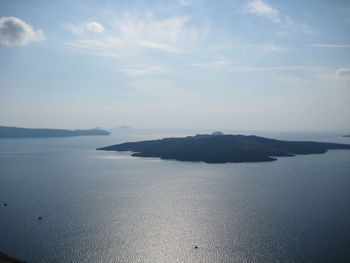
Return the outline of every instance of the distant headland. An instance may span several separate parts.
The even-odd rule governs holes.
[[[61,137],[84,136],[88,136],[109,135],[110,132],[103,130],[99,129],[77,130],[55,129],[43,129],[23,128],[3,126],[0,126],[0,138],[40,138]]]
[[[292,156],[299,154],[321,154],[330,149],[350,149],[350,145],[346,144],[300,141],[284,141],[255,136],[235,135],[225,135],[220,132],[216,132],[210,135],[206,134],[202,135],[190,136],[182,138],[166,138],[162,139],[136,142],[130,142],[99,148],[96,150],[115,151],[130,151],[134,152],[131,156],[146,157],[158,157],[162,159],[171,159],[181,161],[191,161],[195,162],[200,161],[208,163],[223,163],[256,162],[275,161],[275,157]]]
[[[350,133],[349,135],[343,135],[343,137],[350,137]]]

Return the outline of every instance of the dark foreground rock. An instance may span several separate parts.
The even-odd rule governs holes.
[[[181,138],[166,138],[158,140],[154,140],[135,142],[130,142],[99,148],[96,150],[115,151],[130,151],[134,152],[131,156],[146,157],[158,157],[162,159],[172,159],[182,161],[200,161],[208,163],[223,163],[230,162],[234,163],[245,162],[260,162],[277,160],[273,157],[292,156],[299,154],[321,154],[330,149],[350,149],[350,145],[343,144],[316,142],[292,141],[283,141],[255,136],[233,135],[198,135]]]
[[[11,257],[4,253],[3,254],[0,250],[0,263],[26,263],[26,261],[22,261]]]

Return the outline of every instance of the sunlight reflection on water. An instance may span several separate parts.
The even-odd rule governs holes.
[[[106,152],[93,150],[98,147],[123,141],[129,138],[86,138],[68,140],[29,140],[24,143],[0,141],[0,202],[7,202],[9,206],[0,208],[0,249],[30,262],[237,262],[327,262],[335,258],[346,263],[350,256],[341,247],[348,247],[349,241],[344,235],[344,229],[350,229],[350,192],[350,151],[330,151],[325,154],[280,158],[276,161],[267,163],[214,164],[168,161],[152,158],[131,157],[129,152]],[[36,220],[39,215],[44,218],[40,221]]]

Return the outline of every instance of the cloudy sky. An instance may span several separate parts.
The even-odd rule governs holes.
[[[0,125],[32,127],[71,128],[114,127],[124,124],[140,128],[224,129],[284,131],[326,131],[335,130],[350,131],[350,2],[346,0],[310,0],[306,1],[248,0],[211,1],[197,0],[153,1],[105,1],[65,0],[57,1],[35,0],[31,1],[15,0],[8,1],[2,0],[0,6]]]

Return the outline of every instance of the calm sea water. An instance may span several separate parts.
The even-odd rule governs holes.
[[[8,207],[0,206],[0,250],[29,262],[218,262],[350,262],[350,151],[336,150],[320,155],[297,156],[267,163],[213,164],[168,161],[151,158],[130,157],[128,153],[122,153],[98,151],[94,148],[127,141],[156,138],[172,135],[192,135],[187,132],[167,132],[126,131],[103,137],[84,137],[40,139],[0,139],[0,203],[8,202]],[[350,139],[330,134],[277,134],[263,135],[274,138],[342,142],[350,143]],[[40,222],[38,216],[44,217]]]

